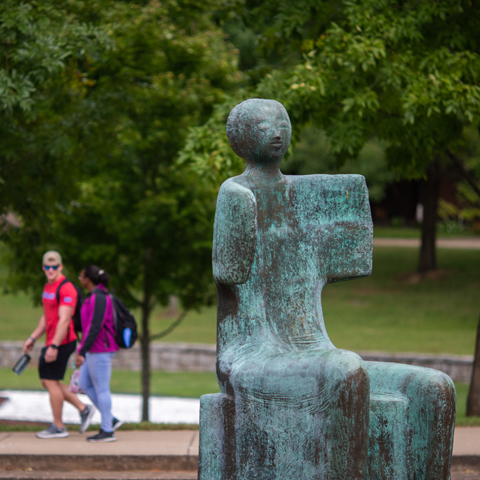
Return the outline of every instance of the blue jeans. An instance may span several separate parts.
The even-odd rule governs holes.
[[[85,357],[85,361],[80,370],[79,380],[81,388],[88,396],[100,412],[101,416],[101,429],[106,432],[113,432],[112,428],[113,416],[111,412],[111,406],[112,406],[110,389],[111,369],[112,360],[116,352],[96,353],[92,353],[88,352]]]

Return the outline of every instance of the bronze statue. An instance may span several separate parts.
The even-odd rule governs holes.
[[[245,173],[224,182],[218,196],[214,233],[213,270],[218,291],[217,372],[221,393],[201,397],[199,480],[309,480],[412,479],[445,480],[449,478],[455,411],[455,391],[453,383],[447,375],[434,370],[404,365],[364,361],[355,353],[335,348],[326,333],[321,306],[321,290],[329,283],[362,277],[371,274],[373,228],[365,179],[359,175],[328,175],[284,176],[278,166],[290,144],[291,126],[285,107],[273,100],[250,99],[232,109],[227,124],[227,137],[234,151],[246,161]]]

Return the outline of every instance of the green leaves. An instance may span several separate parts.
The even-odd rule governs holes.
[[[238,96],[230,97],[222,104],[216,107],[211,118],[204,125],[191,128],[185,144],[180,153],[177,163],[182,166],[187,165],[203,179],[206,187],[208,187],[216,194],[222,182],[228,177],[238,175],[244,168],[244,160],[235,155],[228,143],[225,130],[226,121],[231,109],[244,97],[240,91]]]
[[[12,71],[0,70],[0,103],[4,110],[11,111],[14,107],[19,106],[22,110],[26,111],[30,110],[32,102],[31,95],[36,90],[32,81],[28,78],[26,78],[21,75],[14,69]]]
[[[12,0],[5,0],[0,5],[0,59],[2,60],[0,70],[0,110],[10,112],[17,107],[24,111],[30,111],[44,87],[52,81],[52,77],[59,74],[67,68],[68,59],[83,60],[96,55],[100,51],[110,46],[110,42],[104,30],[83,21],[81,17],[67,10],[65,6],[54,0],[40,1],[33,0],[23,3]]]
[[[237,56],[210,17],[213,1],[115,2],[100,0],[49,1],[41,4],[30,1],[26,10],[0,8],[0,19],[11,18],[0,26],[10,32],[18,71],[32,88],[24,95],[30,109],[28,116],[18,103],[21,82],[17,77],[10,110],[0,115],[0,126],[4,148],[0,150],[0,176],[5,178],[7,187],[0,186],[0,200],[4,209],[15,212],[25,221],[19,230],[0,230],[0,235],[17,255],[11,256],[10,267],[16,269],[16,258],[24,258],[20,251],[29,251],[29,261],[44,249],[57,248],[65,253],[65,261],[75,273],[89,263],[99,264],[111,274],[112,284],[127,302],[142,304],[148,311],[157,302],[166,303],[170,294],[177,294],[186,308],[195,308],[212,300],[214,291],[211,275],[211,235],[216,191],[192,168],[193,162],[176,163],[178,153],[185,143],[189,129],[198,127],[210,118],[215,105],[222,102],[238,84],[241,77],[236,68]],[[37,263],[21,262],[26,275],[20,274],[14,286],[28,288],[27,273],[37,272]],[[27,229],[35,233],[35,247],[26,233]],[[12,81],[12,69],[4,74]],[[22,170],[31,174],[25,178],[21,176]]]
[[[263,80],[257,89],[284,102],[297,126],[311,122],[331,134],[332,148],[339,158],[348,158],[357,154],[364,142],[374,135],[392,145],[387,151],[387,159],[399,173],[409,176],[422,176],[426,163],[456,139],[462,130],[462,125],[476,122],[480,114],[480,93],[478,81],[480,62],[479,7],[466,1],[448,0],[441,2],[400,2],[393,0],[359,0],[344,2],[341,20],[332,16],[328,27],[317,37],[304,37],[303,46],[310,52],[293,69],[279,70]],[[317,88],[313,79],[317,79],[322,88]],[[393,154],[401,146],[402,154]]]

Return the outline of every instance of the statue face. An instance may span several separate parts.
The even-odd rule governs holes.
[[[229,137],[232,147],[237,154],[249,162],[257,164],[264,164],[279,163],[288,149],[291,139],[291,124],[286,110],[280,103],[271,100],[253,99],[245,103],[233,129]]]

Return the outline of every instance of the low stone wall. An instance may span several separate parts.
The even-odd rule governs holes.
[[[215,371],[215,363],[216,349],[215,345],[176,343],[153,343],[150,351],[151,366],[153,370],[178,371]],[[446,373],[455,381],[470,383],[473,364],[473,356],[439,355],[433,355],[379,352],[370,352],[357,352],[365,361],[376,361],[401,363],[437,369]],[[113,367],[119,369],[139,371],[141,367],[140,348],[138,344],[130,350],[121,350],[115,357]],[[0,342],[0,368],[12,368],[22,353],[23,342]],[[35,367],[40,351],[41,345],[36,345],[33,351],[31,364]]]
[[[180,371],[215,371],[216,349],[216,345],[178,343],[154,343],[151,347],[150,352],[151,370]],[[121,350],[116,356],[114,360],[114,368],[139,371],[141,368],[140,346],[137,345],[130,350]]]
[[[367,352],[356,352],[361,356],[363,360],[370,361],[376,361],[407,364],[436,369],[448,374],[455,382],[461,382],[470,383],[472,374],[473,364],[473,356],[445,355],[429,355],[413,353],[399,353],[377,352],[369,351]]]
[[[153,343],[150,352],[151,368],[154,370],[177,371],[215,371],[216,345],[177,343]],[[141,367],[140,345],[135,345],[131,350],[120,350],[113,360],[113,368],[118,369],[140,371]],[[12,368],[20,357],[22,353],[23,342],[7,341],[9,342],[0,342],[0,367],[5,368]],[[36,366],[42,345],[42,342],[36,344],[32,352],[28,353],[32,356],[31,366]],[[72,354],[71,361],[75,358]]]

